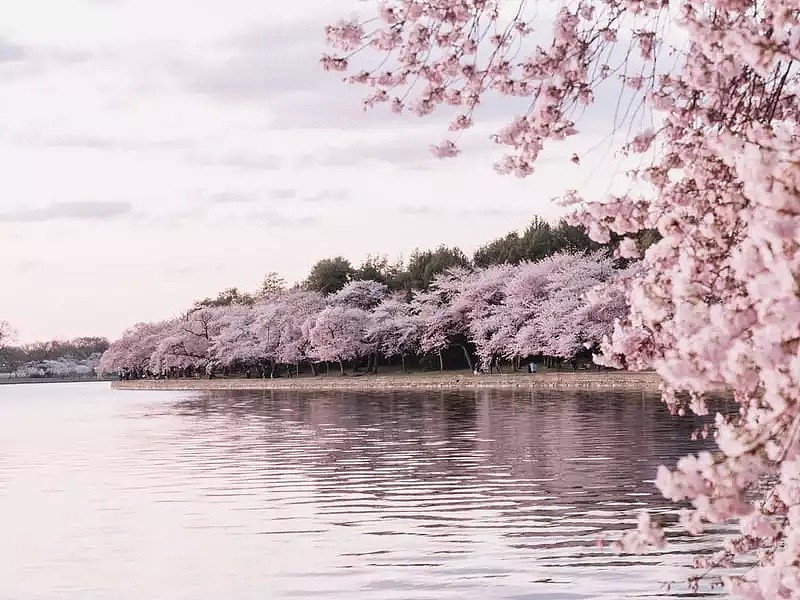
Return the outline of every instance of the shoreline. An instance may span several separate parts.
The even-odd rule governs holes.
[[[474,375],[466,370],[458,372],[345,376],[325,375],[272,379],[221,378],[211,379],[178,379],[115,381],[111,384],[113,389],[126,390],[216,391],[235,390],[274,390],[319,391],[352,390],[357,391],[382,390],[503,389],[599,390],[640,390],[657,392],[662,379],[654,372],[550,372],[533,374],[517,373],[498,375]]]
[[[28,378],[21,377],[19,378],[0,378],[0,386],[7,385],[51,384],[64,383],[84,383],[107,382],[116,382],[116,380],[106,377],[98,380],[96,377],[86,378],[60,378],[56,377]]]

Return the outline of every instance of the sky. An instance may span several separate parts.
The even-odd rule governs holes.
[[[469,254],[483,243],[527,224],[535,214],[553,220],[564,212],[550,200],[573,187],[589,195],[605,194],[618,170],[605,152],[577,167],[567,157],[604,141],[601,129],[545,152],[535,175],[523,180],[496,174],[491,166],[501,153],[488,136],[513,115],[513,108],[497,104],[462,141],[464,153],[453,161],[433,158],[427,148],[447,136],[447,119],[399,117],[382,108],[364,113],[360,100],[367,90],[344,85],[340,75],[321,71],[324,25],[372,7],[357,0],[307,0],[292,3],[251,0],[28,0],[5,7],[0,25],[0,279],[0,317],[18,329],[20,342],[95,334],[115,338],[132,323],[176,317],[194,301],[231,286],[253,291],[267,272],[277,271],[289,282],[301,281],[317,259],[341,254],[357,265],[370,253],[406,258],[414,249],[456,244]]]

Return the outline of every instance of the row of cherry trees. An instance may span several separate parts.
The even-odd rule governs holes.
[[[55,358],[36,361],[29,361],[19,365],[11,373],[12,378],[55,378],[88,377],[95,375],[102,353],[94,353],[84,357],[62,356]]]
[[[252,305],[198,306],[179,319],[155,323],[141,323],[128,330],[121,339],[113,343],[102,359],[101,368],[108,372],[123,370],[138,375],[212,371],[217,368],[256,368],[262,376],[273,375],[278,365],[297,367],[302,361],[310,364],[313,372],[315,363],[336,363],[344,373],[344,364],[367,360],[368,370],[377,370],[377,357],[398,358],[405,368],[406,356],[438,354],[441,368],[441,352],[450,347],[462,347],[466,365],[490,370],[503,360],[534,356],[568,358],[599,345],[603,337],[611,332],[615,320],[626,315],[625,296],[612,294],[587,299],[587,294],[597,285],[625,275],[604,252],[589,253],[560,253],[534,263],[494,266],[484,269],[455,268],[437,276],[427,290],[415,293],[410,300],[376,281],[354,281],[329,296],[302,289],[276,291]]]

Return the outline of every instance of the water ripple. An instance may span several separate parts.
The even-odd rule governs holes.
[[[463,598],[575,600],[683,597],[691,552],[703,550],[703,541],[688,537],[674,528],[675,512],[651,486],[656,466],[701,447],[688,436],[695,423],[671,419],[655,399],[637,394],[522,392],[340,394],[276,392],[179,393],[175,392],[113,392],[104,384],[3,386],[0,395],[0,598],[269,598],[450,599]],[[672,543],[666,550],[640,557],[616,556],[596,547],[596,540],[631,527],[643,506],[667,519]],[[668,592],[662,586],[667,580],[680,582]]]

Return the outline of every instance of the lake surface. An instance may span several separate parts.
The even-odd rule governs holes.
[[[508,599],[661,598],[682,596],[692,552],[703,547],[674,528],[666,551],[639,557],[615,556],[595,544],[602,532],[626,529],[643,506],[673,521],[675,508],[661,498],[651,483],[657,466],[701,447],[688,439],[693,423],[670,417],[655,398],[638,393],[474,392],[361,394],[269,392],[188,393],[112,391],[107,383],[0,386],[0,598],[297,599]],[[678,581],[671,593],[661,588],[665,581]]]

